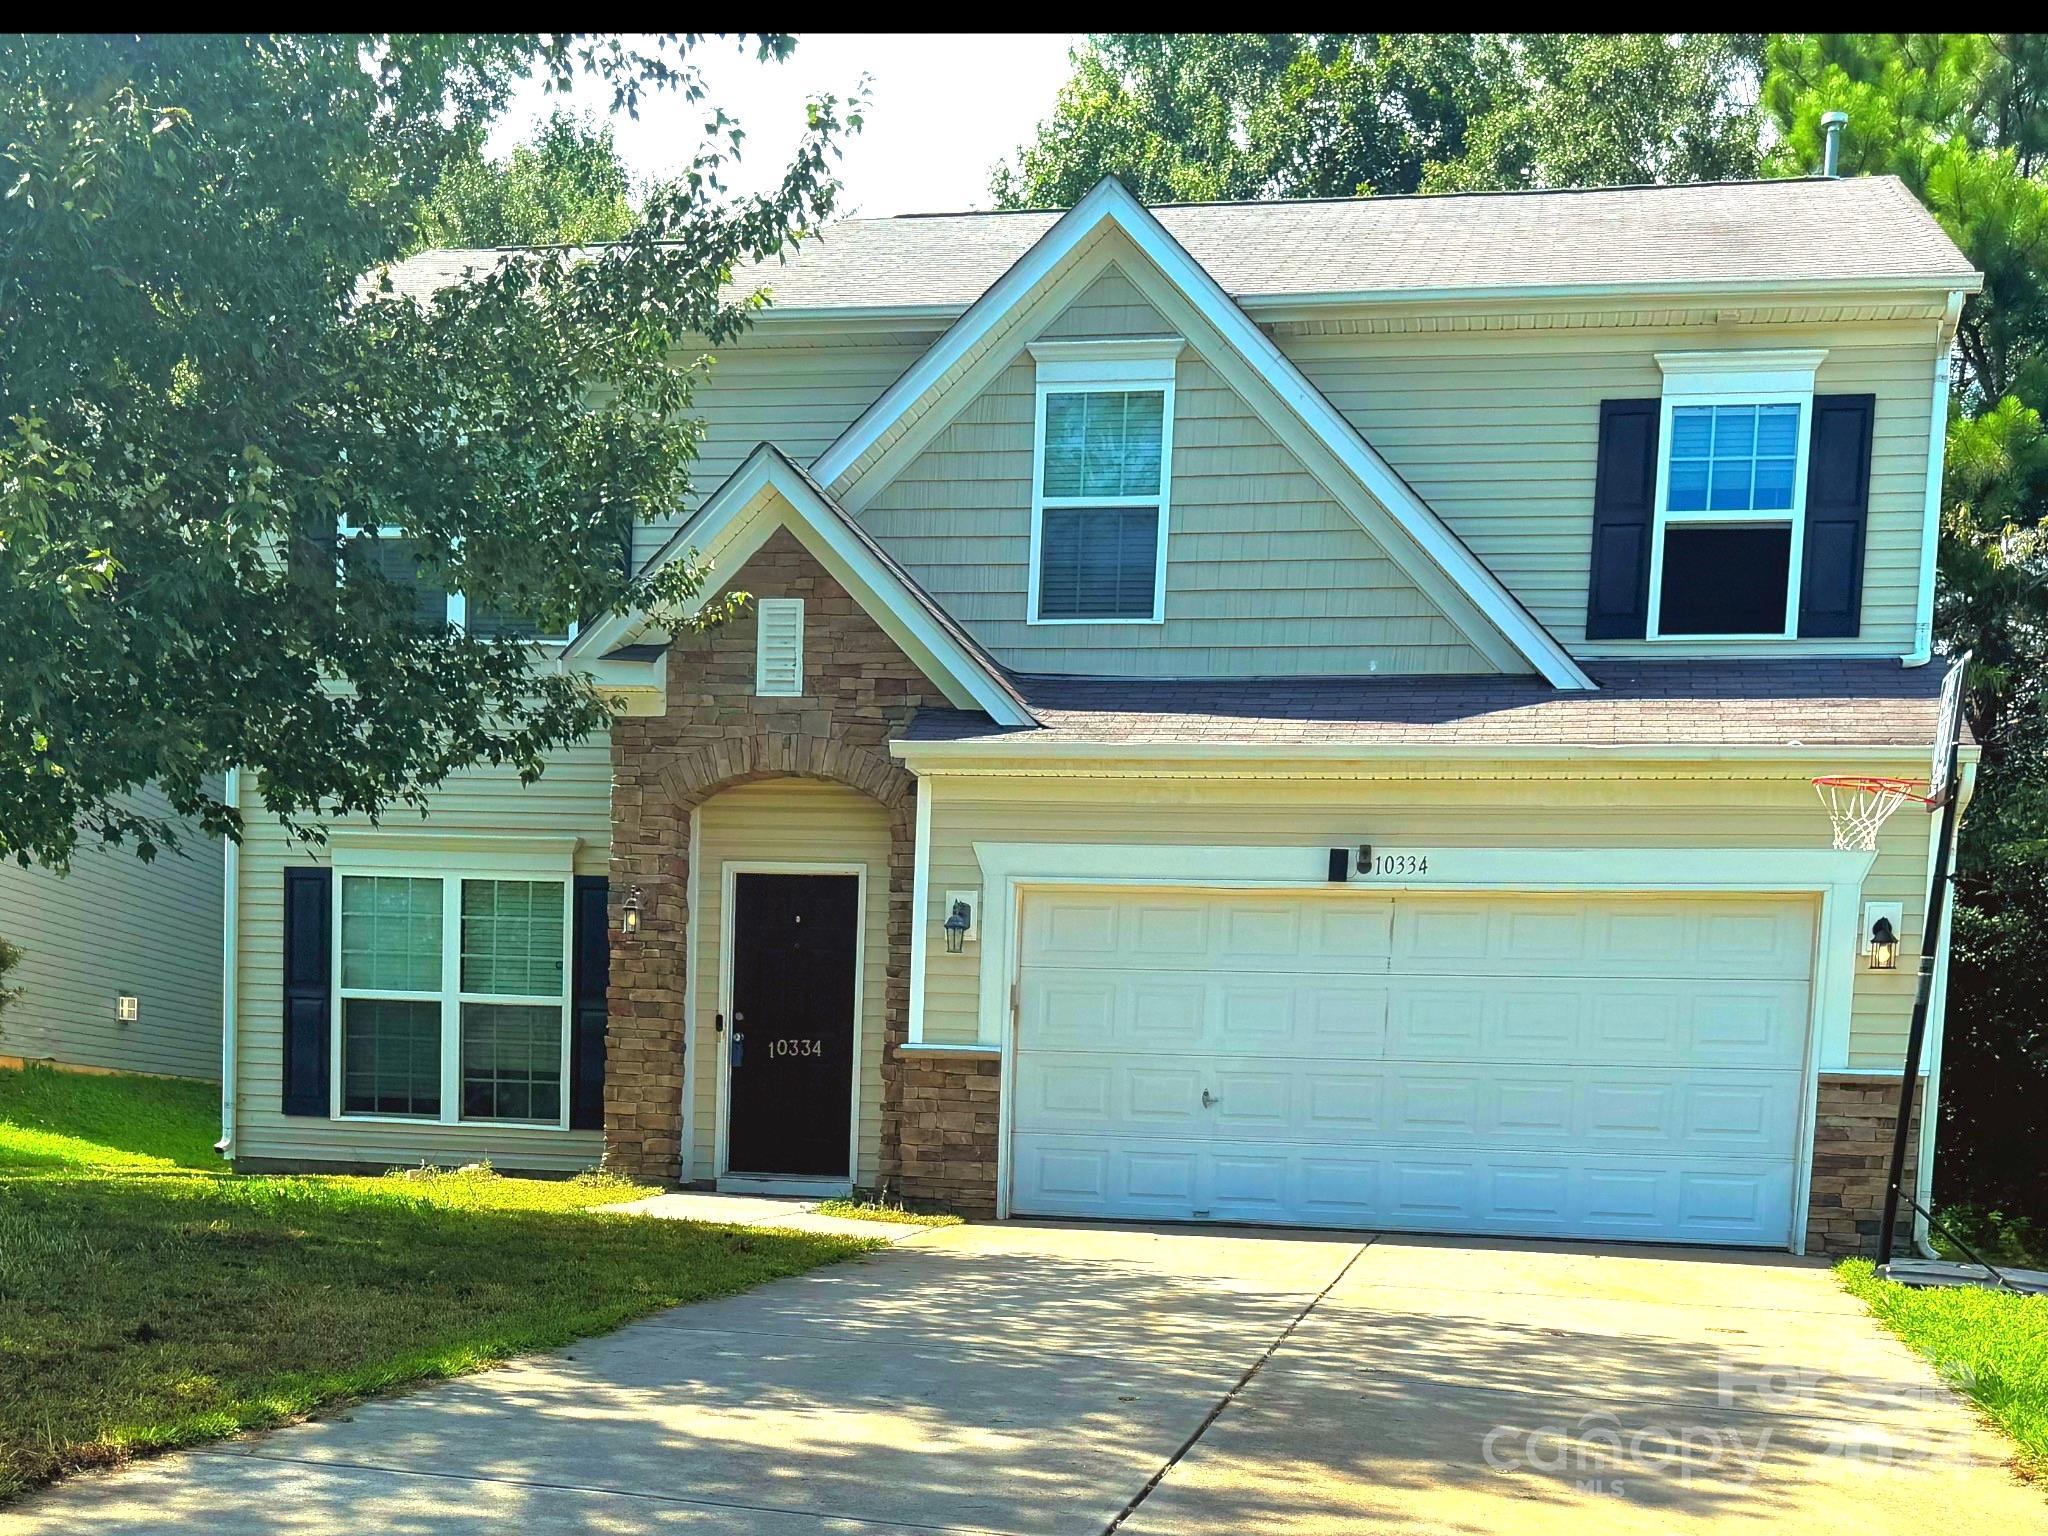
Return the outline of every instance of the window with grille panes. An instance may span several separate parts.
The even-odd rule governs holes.
[[[342,872],[337,913],[338,1108],[342,1114],[462,1122],[566,1123],[568,944],[567,883],[561,879],[515,879],[457,874],[428,876]]]
[[[1036,343],[1031,349],[1038,363],[1031,564],[1027,617],[1038,624],[1158,623],[1164,620],[1170,504],[1174,360],[1181,344],[1174,338]]]

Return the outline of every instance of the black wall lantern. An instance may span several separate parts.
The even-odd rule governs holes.
[[[1869,937],[1869,963],[1871,970],[1896,970],[1899,945],[1896,933],[1890,918],[1881,916],[1874,921]]]
[[[637,885],[630,889],[622,910],[622,933],[628,937],[637,936],[640,930],[642,907],[642,891]]]
[[[950,954],[963,953],[966,935],[972,923],[972,910],[965,900],[955,900],[943,925],[945,934],[946,952]]]

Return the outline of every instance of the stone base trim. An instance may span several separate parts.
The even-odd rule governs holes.
[[[1896,1119],[1899,1079],[1895,1074],[1822,1074],[1819,1080],[1811,1189],[1806,1238],[1807,1253],[1828,1256],[1871,1255],[1877,1249]],[[1915,1188],[1920,1122],[1925,1110],[1926,1081],[1923,1076],[1916,1101],[1905,1171],[1907,1190]],[[1902,1200],[1894,1243],[1911,1254],[1913,1218],[1910,1205]]]
[[[893,1051],[895,1085],[899,1094],[893,1153],[885,1152],[884,1178],[907,1205],[941,1207],[965,1216],[991,1217],[996,1208],[999,1125],[1000,1057],[992,1052],[923,1052],[912,1048]]]

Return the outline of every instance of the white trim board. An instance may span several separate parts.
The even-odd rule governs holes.
[[[1113,177],[1105,177],[966,311],[811,467],[816,480],[830,487],[857,467],[918,402],[968,361],[986,338],[1080,247],[1106,226],[1115,225],[1198,310],[1210,327],[1262,377],[1286,407],[1302,420],[1427,556],[1546,680],[1559,689],[1591,689],[1596,686],[1563,647],[1371,446],[1141,203]]]
[[[1819,1076],[1847,1062],[1862,888],[1876,855],[1827,849],[1636,849],[1620,850],[1432,849],[1430,877],[1412,880],[1355,880],[1338,887],[1327,880],[1327,849],[1290,846],[1060,844],[977,842],[973,845],[984,876],[983,942],[979,979],[978,1045],[999,1047],[1001,1062],[997,1188],[998,1218],[1010,1214],[1010,1152],[1015,1026],[1009,1001],[1019,962],[1021,899],[1028,888],[1052,886],[1354,892],[1367,899],[1390,892],[1610,892],[1814,895],[1818,903],[1799,1156],[1788,1247],[1802,1253],[1809,1206]]]

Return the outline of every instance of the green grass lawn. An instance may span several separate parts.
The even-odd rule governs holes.
[[[1846,1289],[1864,1301],[1883,1324],[1933,1363],[1943,1378],[1972,1397],[1989,1419],[2016,1442],[2018,1469],[2032,1477],[2048,1477],[2048,1298],[1968,1287],[1916,1289],[1879,1279],[1868,1260],[1847,1260],[1836,1268]]]
[[[0,1072],[0,1426],[0,1499],[70,1470],[290,1420],[322,1404],[423,1378],[449,1376],[599,1332],[661,1307],[728,1293],[881,1246],[861,1239],[751,1230],[600,1213],[589,1208],[633,1197],[636,1190],[613,1179],[535,1180],[474,1173],[372,1177],[230,1175],[211,1151],[218,1092],[210,1086],[30,1070]]]
[[[819,1201],[814,1208],[816,1214],[847,1219],[936,1227],[962,1225],[962,1217],[949,1213],[913,1211],[898,1204],[866,1199],[835,1198]]]

